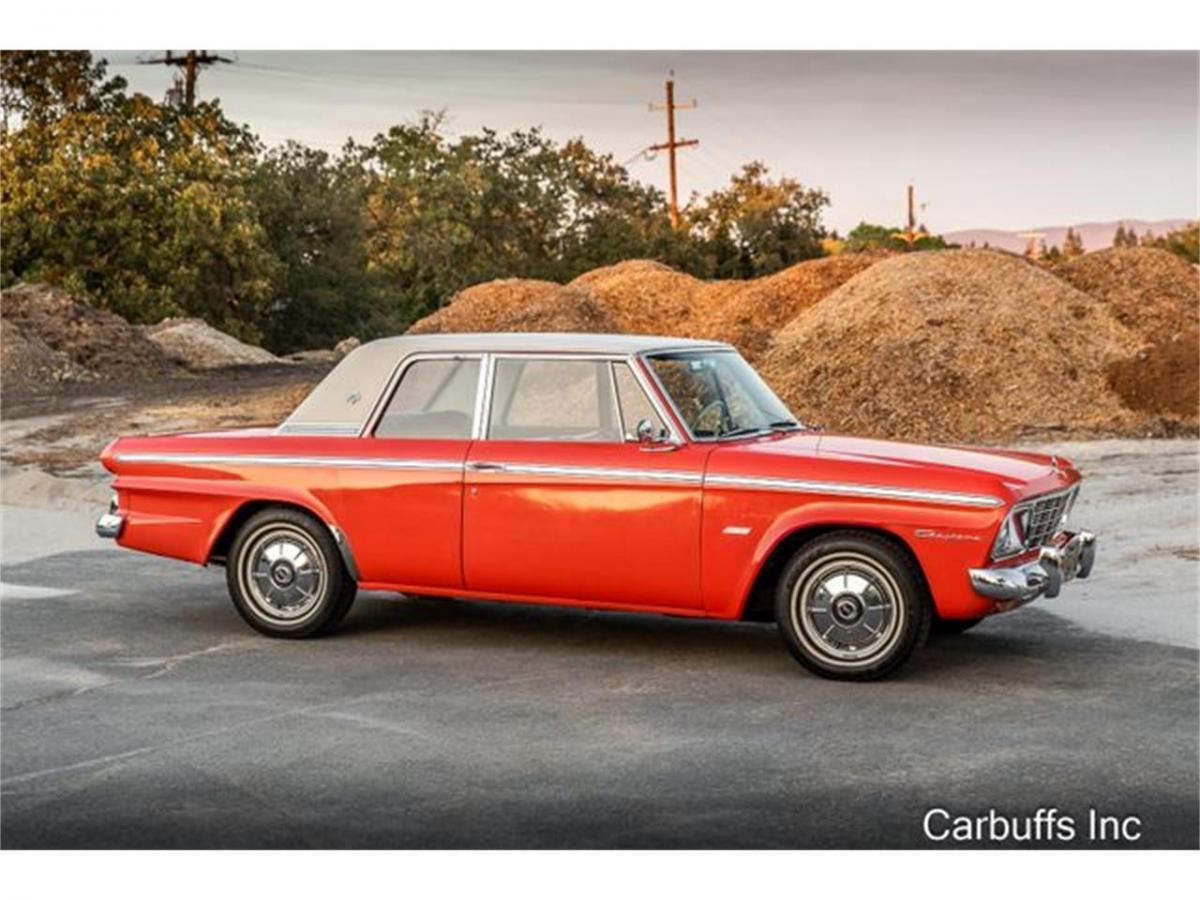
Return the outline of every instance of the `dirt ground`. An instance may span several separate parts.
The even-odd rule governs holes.
[[[295,363],[284,365],[261,365],[221,369],[202,375],[180,375],[155,381],[112,383],[79,382],[48,385],[42,390],[24,391],[5,390],[0,397],[0,460],[10,466],[34,466],[54,474],[69,474],[93,466],[100,451],[114,438],[125,435],[273,425],[283,420],[330,368],[328,363]]]

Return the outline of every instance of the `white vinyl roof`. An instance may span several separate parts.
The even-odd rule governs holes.
[[[401,361],[409,355],[427,353],[548,353],[621,355],[670,350],[729,349],[725,343],[668,337],[603,334],[556,333],[453,333],[449,334],[407,335],[380,339],[364,344],[346,356],[313,390],[280,427],[282,432],[305,433],[356,434],[363,428]]]

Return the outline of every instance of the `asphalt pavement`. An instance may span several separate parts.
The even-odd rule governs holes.
[[[787,656],[773,628],[461,601],[406,600],[365,594],[339,634],[316,642],[276,642],[248,632],[224,595],[222,573],[116,551],[61,553],[6,568],[6,582],[40,586],[7,592],[3,608],[3,688],[0,840],[4,847],[932,847],[921,828],[925,813],[1028,815],[1049,806],[1083,819],[1090,811],[1139,819],[1137,846],[1197,846],[1197,652],[1188,648],[1101,636],[1034,608],[986,623],[968,635],[936,640],[900,678],[864,685],[823,681],[804,672]]]

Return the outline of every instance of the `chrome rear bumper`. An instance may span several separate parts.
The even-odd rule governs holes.
[[[117,502],[115,498],[110,502],[108,511],[97,520],[95,529],[98,536],[107,539],[119,539],[126,518],[118,511]]]
[[[1094,564],[1096,541],[1094,533],[1081,531],[1071,535],[1059,546],[1047,546],[1041,548],[1037,559],[1016,567],[971,569],[969,573],[972,586],[976,592],[992,599],[1009,603],[1024,604],[1042,596],[1055,597],[1060,593],[1063,584],[1075,578],[1087,578]]]

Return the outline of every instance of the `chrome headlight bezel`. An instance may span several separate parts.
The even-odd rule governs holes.
[[[1019,555],[1026,551],[1025,524],[1029,511],[1027,507],[1015,506],[1009,510],[1001,524],[991,549],[991,559],[1000,560]]]

